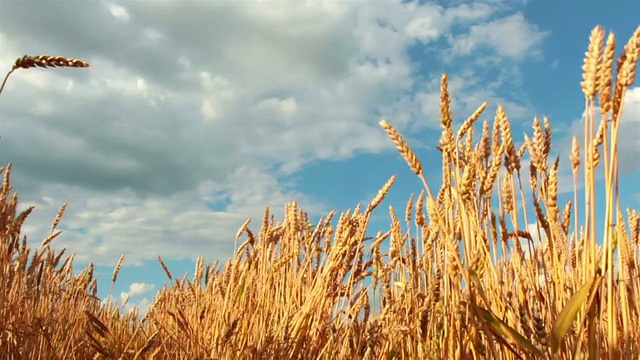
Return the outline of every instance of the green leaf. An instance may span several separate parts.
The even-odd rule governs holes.
[[[472,269],[468,269],[468,273],[471,280],[471,281],[475,287],[487,307],[489,304],[488,300],[481,284],[478,276],[476,272]]]
[[[553,325],[551,333],[551,348],[554,354],[563,341],[571,325],[575,320],[579,311],[584,303],[587,302],[590,306],[595,296],[596,292],[600,286],[603,276],[597,275],[581,287],[579,291],[575,293],[565,306]]]
[[[496,333],[502,337],[502,340],[508,339],[518,344],[522,347],[527,349],[538,357],[543,357],[542,352],[537,348],[527,339],[505,323],[493,315],[490,311],[478,306],[479,314],[485,321]]]

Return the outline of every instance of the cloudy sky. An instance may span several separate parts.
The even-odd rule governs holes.
[[[482,2],[308,1],[72,1],[0,0],[0,69],[9,69],[17,57],[44,53],[79,58],[92,63],[89,69],[35,69],[15,71],[0,98],[0,164],[13,163],[13,184],[24,206],[37,205],[24,230],[36,244],[42,239],[62,202],[70,203],[60,227],[67,231],[53,243],[77,253],[77,268],[96,263],[102,296],[109,292],[111,271],[121,252],[127,255],[114,295],[132,295],[132,302],[145,305],[166,279],[155,259],[160,254],[175,274],[191,273],[196,256],[224,261],[232,254],[235,231],[250,216],[256,230],[266,204],[279,216],[285,203],[296,199],[314,218],[334,209],[341,211],[369,201],[392,173],[399,175],[388,201],[376,215],[372,230],[388,227],[387,204],[402,209],[410,193],[420,191],[420,185],[377,123],[384,117],[408,138],[425,166],[432,189],[439,187],[440,163],[437,150],[439,81],[442,71],[449,74],[456,126],[486,100],[490,105],[481,120],[492,119],[497,105],[502,104],[513,124],[514,137],[520,143],[534,116],[549,116],[554,132],[554,154],[565,155],[573,133],[579,134],[584,101],[580,88],[582,60],[591,30],[597,23],[616,33],[620,50],[638,24],[639,5],[633,1],[486,1]],[[624,129],[621,136],[624,206],[640,207],[640,86],[629,91]]]

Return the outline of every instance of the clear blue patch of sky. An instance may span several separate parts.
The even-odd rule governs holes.
[[[216,211],[225,211],[225,210],[232,202],[230,197],[229,196],[225,196],[215,201],[209,202],[206,203],[206,205],[209,210]]]

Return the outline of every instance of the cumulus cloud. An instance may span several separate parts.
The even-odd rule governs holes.
[[[491,15],[496,9],[485,3],[475,3],[471,4],[461,4],[452,8],[446,9],[441,6],[433,4],[428,4],[421,8],[423,11],[421,15],[409,21],[405,28],[406,33],[424,43],[436,40],[448,32],[454,24],[469,24],[485,19]]]
[[[125,292],[121,292],[120,297],[121,301],[125,301],[131,297],[133,297],[147,293],[151,292],[155,289],[155,285],[153,284],[142,283],[138,282],[130,283],[129,291]]]
[[[640,163],[638,160],[640,157],[640,86],[628,89],[625,98],[625,102],[622,114],[619,135],[619,153],[620,171],[626,173],[634,172],[640,170]]]
[[[534,25],[528,23],[521,12],[481,24],[473,25],[468,34],[456,37],[451,35],[450,40],[453,55],[468,55],[473,51],[481,47],[488,47],[494,50],[500,55],[499,59],[509,58],[520,59],[526,56],[542,56],[539,47],[540,43],[551,33],[547,31],[541,31]]]
[[[277,220],[282,218],[281,209],[286,202],[295,200],[306,210],[313,214],[323,213],[328,210],[325,206],[306,195],[293,190],[291,185],[278,180],[273,174],[250,167],[240,167],[222,183],[204,181],[194,189],[178,192],[169,196],[154,194],[141,196],[130,190],[114,191],[107,196],[99,192],[65,185],[44,185],[41,190],[37,209],[27,221],[24,230],[42,237],[61,203],[66,201],[70,204],[66,211],[72,216],[64,216],[62,223],[66,233],[54,241],[56,246],[69,248],[77,252],[76,260],[84,263],[93,262],[99,265],[114,265],[122,251],[127,254],[126,265],[140,265],[143,260],[152,259],[159,255],[163,257],[176,259],[193,258],[205,254],[211,259],[225,260],[233,250],[233,235],[246,218],[261,219],[266,205],[270,207]],[[252,226],[259,226],[259,221],[255,220]],[[44,194],[56,194],[51,197]]]
[[[140,318],[146,315],[152,303],[152,301],[148,298],[142,298],[137,301],[129,302],[126,303],[124,307],[124,311],[127,312],[133,311],[136,307],[138,310],[138,317]]]
[[[141,317],[147,313],[152,302],[149,297],[142,297],[142,295],[151,293],[155,290],[156,286],[153,284],[137,282],[134,282],[129,285],[129,289],[120,293],[119,300],[116,300],[112,294],[107,296],[101,301],[103,305],[111,304],[109,305],[120,307],[125,313],[132,311],[136,308],[138,309],[138,316]]]

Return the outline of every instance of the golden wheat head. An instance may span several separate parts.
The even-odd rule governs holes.
[[[410,167],[413,172],[418,175],[422,174],[422,165],[413,151],[408,144],[396,129],[390,124],[385,120],[383,119],[379,121],[380,126],[385,130],[392,140],[403,157]]]
[[[79,59],[65,57],[63,56],[55,56],[43,54],[35,56],[24,55],[23,57],[16,59],[11,69],[7,74],[0,88],[0,95],[9,77],[15,70],[20,68],[25,69],[40,67],[44,68],[57,67],[62,67],[85,68],[90,67],[89,63]]]
[[[79,59],[75,59],[62,56],[42,55],[33,56],[25,55],[24,56],[15,60],[12,70],[20,68],[26,69],[30,68],[39,67],[47,68],[48,67],[64,67],[85,68],[90,66],[89,63]]]

